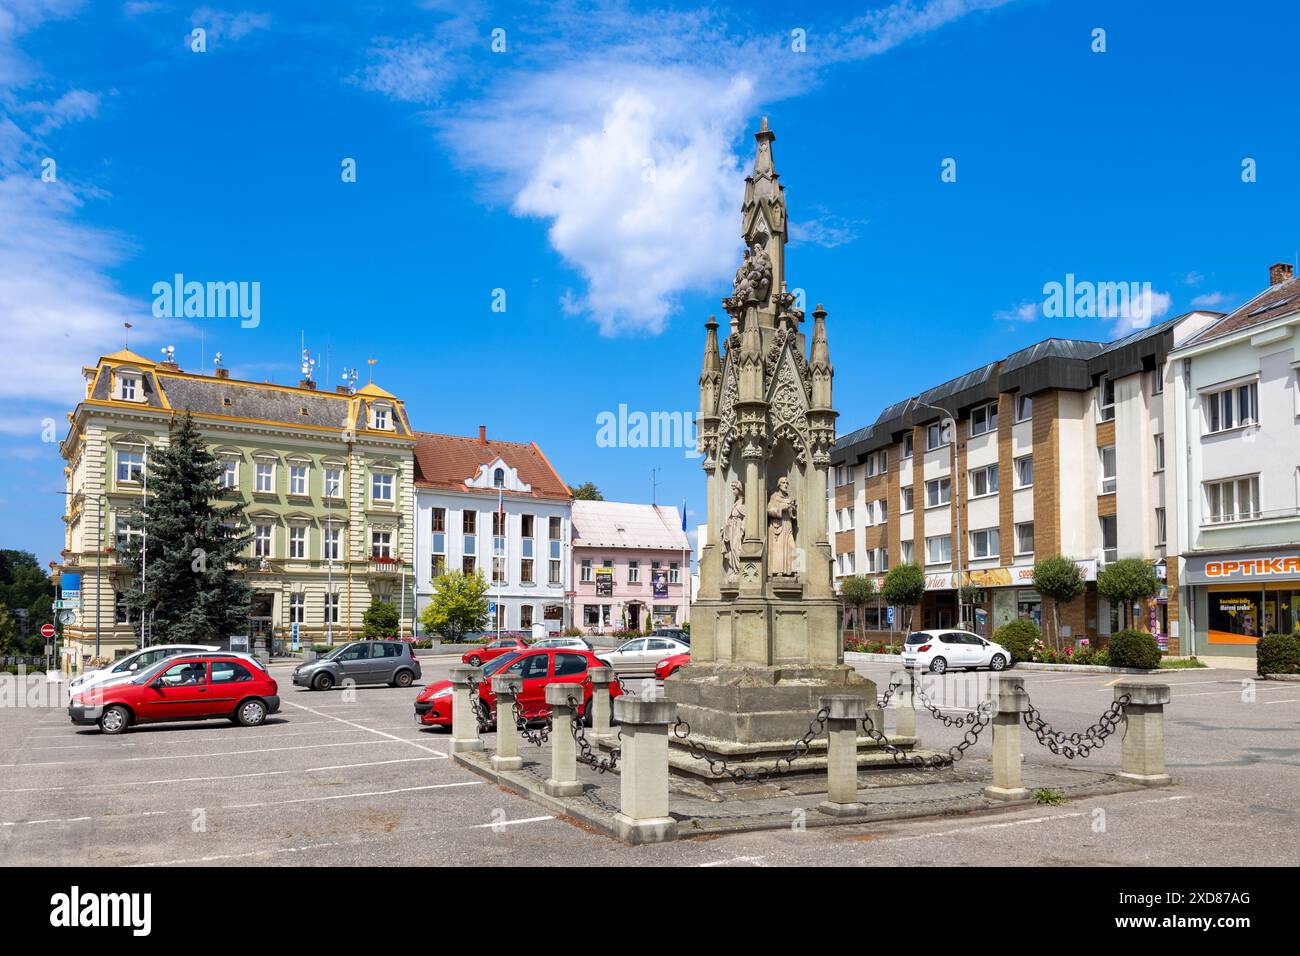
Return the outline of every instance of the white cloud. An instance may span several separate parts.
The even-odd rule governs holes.
[[[991,10],[1008,4],[1014,0],[900,0],[887,6],[867,12],[833,33],[829,42],[832,57],[841,60],[856,60],[881,54],[909,40],[941,28],[970,14]]]
[[[35,101],[22,104],[16,108],[18,112],[39,117],[39,121],[33,131],[35,135],[41,136],[54,131],[71,122],[94,118],[98,113],[102,98],[100,94],[80,89],[74,89],[66,92],[53,103]]]
[[[1216,291],[1195,296],[1191,301],[1191,305],[1196,308],[1205,308],[1214,309],[1227,303],[1230,297],[1226,294],[1219,291]]]
[[[441,36],[435,40],[427,37],[405,38],[382,38],[373,44],[370,53],[371,61],[353,80],[366,89],[403,102],[422,104],[437,102],[458,79],[464,67],[466,48],[465,42],[452,42],[449,37]]]
[[[206,6],[195,9],[191,15],[191,26],[204,28],[208,45],[225,39],[236,41],[258,30],[268,30],[272,22],[269,14],[246,11],[235,13],[218,10]],[[189,43],[188,33],[185,41]]]
[[[997,311],[994,316],[995,320],[1013,322],[1034,322],[1042,315],[1043,307],[1042,302],[1030,302],[1026,301],[1019,303],[1010,309]]]
[[[1147,282],[1139,286],[1140,290],[1136,296],[1122,295],[1117,302],[1106,301],[1104,310],[1100,311],[1100,318],[1119,320],[1114,324],[1114,334],[1121,335],[1144,328],[1163,319],[1172,304],[1172,297],[1169,293],[1155,292]]]
[[[1189,271],[1184,278],[1185,284],[1189,286],[1195,286],[1200,284],[1205,279],[1204,275],[1195,271]]]
[[[863,224],[861,220],[849,220],[832,212],[818,205],[811,210],[815,215],[806,218],[800,217],[797,210],[792,211],[789,227],[790,244],[808,243],[828,248],[833,248],[854,241],[858,235],[857,227]]]

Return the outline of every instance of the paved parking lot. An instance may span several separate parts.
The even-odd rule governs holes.
[[[1061,863],[1295,865],[1300,859],[1300,685],[1242,681],[1243,673],[1210,669],[1169,673],[1174,695],[1167,722],[1169,764],[1179,787],[985,815],[820,829],[768,831],[631,849],[555,817],[542,808],[498,789],[449,761],[446,735],[419,729],[410,718],[417,689],[359,688],[349,703],[340,690],[316,694],[291,687],[286,666],[276,665],[284,707],[263,727],[243,728],[224,722],[151,725],[114,738],[70,725],[61,708],[0,707],[0,864],[167,865],[198,863],[267,864],[408,864],[737,865]],[[1027,671],[1026,684],[1043,715],[1063,731],[1081,729],[1095,720],[1112,697],[1114,676]],[[959,734],[919,713],[918,720],[927,747],[955,743]],[[1090,757],[1089,766],[1118,767],[1119,746],[1110,746]],[[1061,761],[1024,734],[1028,761]],[[442,676],[454,659],[425,659],[425,679]],[[886,678],[888,665],[866,664],[859,668],[877,681]],[[972,753],[986,758],[989,745],[983,740]]]

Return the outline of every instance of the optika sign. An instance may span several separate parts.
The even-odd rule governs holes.
[[[51,898],[50,924],[54,927],[69,928],[129,927],[136,937],[148,936],[151,931],[151,893],[83,893],[74,884],[68,893],[56,893]]]
[[[1218,561],[1210,561],[1205,564],[1205,575],[1209,577],[1258,576],[1275,576],[1300,574],[1300,556],[1270,557],[1253,559]]]

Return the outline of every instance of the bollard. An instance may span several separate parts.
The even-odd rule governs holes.
[[[551,776],[544,781],[544,792],[553,797],[578,795],[582,792],[582,785],[577,779],[576,744],[574,739],[571,720],[575,707],[569,704],[569,698],[580,701],[582,696],[582,689],[580,685],[569,683],[552,683],[545,686],[545,699],[552,713],[552,726],[550,736],[552,761]]]
[[[620,762],[621,786],[620,811],[613,817],[619,839],[632,845],[675,841],[678,831],[677,821],[669,815],[668,784],[669,780],[668,739],[670,727],[676,722],[676,703],[666,699],[649,700],[625,694],[614,700],[613,713],[623,726]]]
[[[471,705],[471,695],[477,694],[481,678],[481,668],[458,665],[450,669],[450,678],[453,685],[452,704],[452,734],[450,744],[450,752],[462,752],[483,750],[484,746]]]
[[[915,709],[915,696],[913,690],[913,682],[916,676],[909,671],[906,678],[895,691],[892,700],[895,707],[895,736],[917,738],[917,731]]]
[[[1164,756],[1163,710],[1171,698],[1170,685],[1161,683],[1133,682],[1121,682],[1114,686],[1116,700],[1127,694],[1131,699],[1124,709],[1126,723],[1122,748],[1122,768],[1118,778],[1127,782],[1148,786],[1168,785],[1172,780],[1166,771]]]
[[[993,783],[982,791],[986,796],[994,799],[1011,801],[1029,798],[1029,791],[1022,786],[1020,725],[1022,716],[1029,708],[1029,697],[1023,689],[1023,677],[999,675],[994,688],[993,698],[996,708],[992,718],[993,742]]]
[[[523,677],[513,676],[493,676],[492,681],[492,689],[497,701],[497,749],[491,760],[493,769],[501,771],[522,769],[522,762],[518,749],[518,732],[514,711],[515,700],[522,689]]]
[[[605,667],[595,667],[588,671],[592,689],[592,711],[591,736],[598,741],[613,739],[610,720],[611,710],[610,685],[615,681],[614,669]]]
[[[857,741],[859,725],[866,711],[866,699],[853,695],[832,695],[819,698],[820,707],[829,711],[826,723],[828,742],[827,762],[828,796],[817,808],[823,812],[838,817],[859,815],[868,808],[857,799]]]

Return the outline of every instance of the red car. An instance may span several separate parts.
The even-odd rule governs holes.
[[[574,698],[580,701],[580,713],[586,718],[591,699],[592,688],[588,680],[589,668],[604,666],[592,652],[568,648],[552,648],[510,653],[491,662],[484,669],[484,677],[478,689],[480,699],[494,716],[496,709],[496,698],[491,689],[492,676],[523,676],[523,688],[519,697],[519,706],[526,716],[542,716],[549,710],[545,701],[545,686],[555,682],[575,684]],[[453,686],[449,680],[428,683],[415,702],[415,721],[424,726],[450,728],[452,719],[451,708]],[[610,686],[611,697],[618,697],[623,693],[618,683]]]
[[[120,734],[133,725],[150,722],[226,718],[244,726],[258,726],[280,707],[277,682],[265,671],[237,655],[210,653],[168,658],[131,680],[116,685],[95,687],[72,697],[67,710],[73,724],[97,725],[104,734]]]
[[[504,638],[490,642],[483,647],[474,649],[465,653],[462,657],[462,663],[474,666],[479,666],[495,659],[504,654],[523,651],[528,649],[528,644],[518,638]]]
[[[661,680],[665,679],[681,667],[690,662],[690,653],[683,653],[670,656],[660,661],[656,666],[654,672],[655,679]]]

